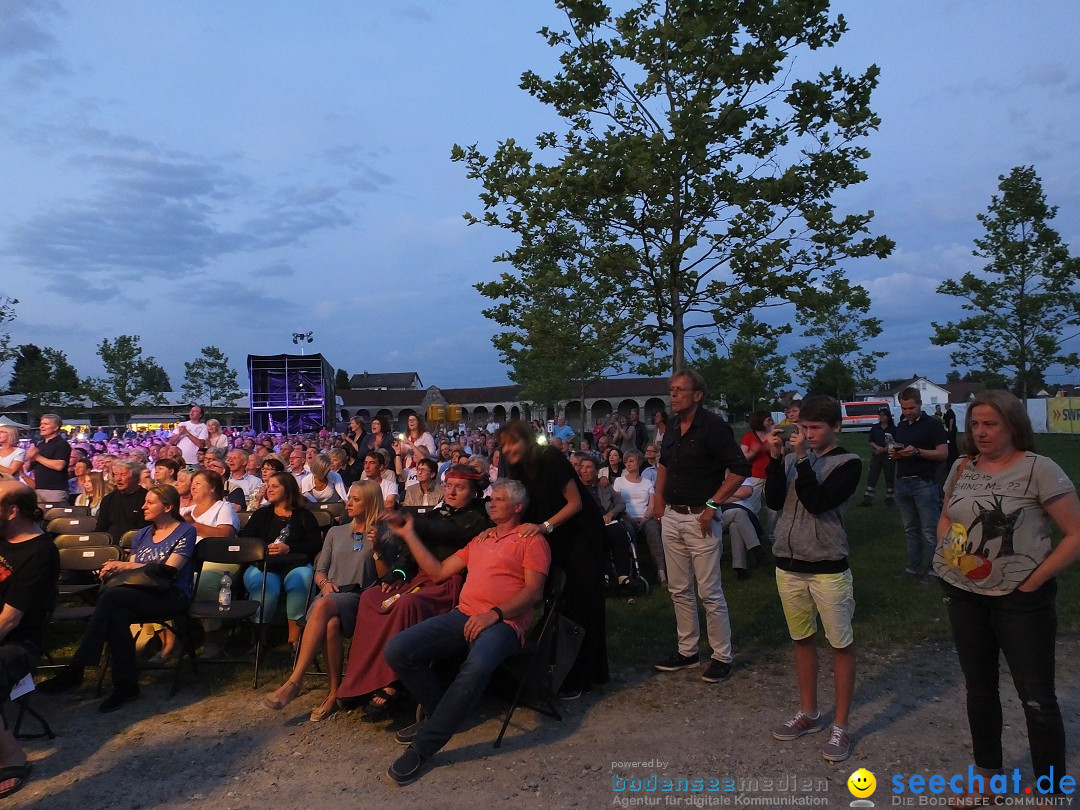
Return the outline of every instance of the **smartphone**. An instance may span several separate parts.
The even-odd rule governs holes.
[[[781,426],[782,431],[781,436],[783,441],[785,442],[789,441],[794,434],[798,432],[798,426],[794,424]]]

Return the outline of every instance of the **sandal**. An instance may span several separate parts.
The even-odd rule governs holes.
[[[28,780],[32,767],[32,763],[28,761],[22,765],[16,766],[10,766],[0,769],[0,783],[12,779],[17,779],[16,783],[12,786],[0,792],[0,799],[11,795],[17,792],[23,788]]]
[[[300,694],[301,685],[288,680],[285,684],[273,693],[265,696],[262,700],[264,706],[275,711],[281,711]]]
[[[339,706],[335,697],[329,697],[318,707],[312,711],[309,718],[311,722],[319,722],[333,715],[339,710]]]
[[[401,695],[400,691],[388,691],[390,687],[376,690],[363,710],[363,719],[367,722],[381,722],[391,717]]]

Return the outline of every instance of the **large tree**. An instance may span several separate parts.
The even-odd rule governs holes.
[[[208,406],[223,405],[231,406],[242,394],[239,388],[237,371],[230,367],[228,359],[219,348],[212,346],[202,347],[200,356],[192,362],[185,362],[185,381],[181,389],[190,400],[204,403]]]
[[[84,386],[94,400],[104,404],[114,404],[128,408],[136,404],[159,404],[164,401],[162,394],[171,389],[170,381],[165,371],[151,355],[144,358],[140,335],[121,335],[111,341],[104,338],[96,350],[105,368],[106,377],[84,380]]]
[[[522,386],[520,395],[523,400],[545,406],[573,398],[584,398],[587,388],[606,373],[619,371],[626,364],[628,337],[626,323],[635,308],[632,299],[621,290],[607,287],[607,277],[591,265],[587,257],[573,252],[576,238],[564,244],[567,253],[558,252],[559,233],[554,232],[547,237],[552,249],[539,263],[529,265],[523,275],[504,273],[499,280],[476,286],[483,294],[500,301],[483,312],[486,316],[502,326],[503,330],[493,336],[493,342],[510,368],[510,378]],[[585,430],[583,409],[581,431]]]
[[[699,337],[695,342],[697,354],[692,363],[706,378],[712,398],[717,399],[722,395],[726,398],[728,410],[734,414],[770,408],[780,392],[791,380],[786,367],[786,356],[779,352],[779,336],[790,332],[790,326],[771,327],[748,313],[740,322],[733,335],[721,333],[717,338]]]
[[[827,273],[818,285],[799,293],[796,303],[796,322],[803,327],[802,336],[809,344],[794,353],[798,372],[806,384],[809,393],[827,394],[842,399],[851,399],[858,387],[872,387],[878,360],[887,352],[871,350],[871,343],[883,332],[880,319],[869,316],[871,303],[868,292],[860,285],[850,283],[838,267]]]
[[[940,283],[937,292],[964,299],[961,309],[972,314],[955,322],[933,323],[935,333],[930,340],[937,345],[955,345],[952,363],[991,373],[1008,373],[1017,394],[1025,399],[1051,365],[1060,364],[1071,370],[1080,366],[1077,352],[1066,353],[1063,343],[1076,335],[1076,327],[1080,326],[1080,261],[1069,255],[1068,247],[1049,223],[1056,216],[1057,206],[1048,206],[1041,181],[1031,166],[1022,166],[999,178],[999,193],[994,195],[986,213],[976,215],[986,233],[975,241],[974,255],[988,261],[980,273],[966,272],[958,281],[950,279]]]
[[[880,123],[868,104],[879,73],[875,66],[854,77],[837,68],[800,78],[794,57],[835,44],[847,27],[842,17],[830,19],[827,0],[784,0],[769,2],[642,0],[620,15],[598,0],[556,0],[567,19],[567,30],[541,29],[549,45],[560,50],[561,69],[551,80],[526,71],[520,86],[563,118],[564,130],[540,133],[534,151],[508,138],[489,157],[474,146],[454,146],[453,159],[464,163],[469,177],[481,181],[484,213],[467,219],[512,231],[518,245],[495,258],[511,264],[524,281],[522,294],[504,280],[480,288],[486,296],[529,305],[534,273],[572,253],[603,275],[605,288],[619,291],[633,308],[623,324],[629,349],[642,366],[666,353],[675,369],[685,361],[688,331],[735,323],[744,313],[787,300],[791,290],[803,288],[823,269],[848,256],[888,255],[893,243],[868,233],[872,213],[837,214],[832,199],[836,192],[866,179],[858,164],[869,154],[860,141]]]
[[[8,390],[12,393],[24,394],[37,400],[41,404],[48,405],[71,406],[81,395],[82,384],[77,372],[63,352],[49,347],[41,348],[33,344],[24,344],[15,348],[12,353],[14,360]]]

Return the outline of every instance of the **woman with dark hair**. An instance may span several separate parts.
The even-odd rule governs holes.
[[[241,532],[242,536],[259,538],[267,544],[268,557],[264,569],[256,565],[249,566],[244,573],[243,580],[250,597],[256,600],[260,599],[264,576],[266,580],[266,601],[254,618],[259,630],[261,641],[266,642],[268,624],[275,612],[281,593],[285,592],[289,643],[295,647],[300,637],[299,620],[304,616],[313,577],[313,561],[321,549],[322,535],[314,515],[305,508],[295,477],[288,472],[275,472],[265,484],[265,493],[269,504],[255,511]]]
[[[364,438],[360,445],[359,457],[363,458],[369,451],[383,449],[388,453],[388,458],[392,458],[394,453],[393,446],[393,439],[389,422],[386,417],[377,414],[371,421],[371,431]]]
[[[519,531],[525,536],[537,533],[545,535],[551,547],[553,564],[563,569],[567,578],[562,613],[585,628],[585,640],[563,686],[564,697],[576,697],[584,690],[608,680],[604,591],[604,526],[599,507],[583,486],[564,455],[550,446],[540,448],[527,424],[513,419],[496,433],[501,448],[505,476],[523,482],[529,495],[529,504]]]
[[[438,465],[432,458],[424,458],[419,460],[416,466],[417,483],[406,488],[403,506],[408,507],[429,507],[437,505],[443,498],[443,488],[437,478]]]
[[[667,415],[665,411],[660,410],[653,413],[653,420],[655,428],[655,432],[653,442],[659,448],[662,444],[664,435],[667,428]]]
[[[610,485],[623,474],[625,468],[623,461],[624,452],[620,448],[612,446],[608,451],[604,460],[605,464],[599,471],[598,476],[606,485]]]
[[[1055,794],[1059,789],[1055,779],[1066,773],[1065,732],[1055,692],[1056,577],[1080,556],[1080,505],[1074,484],[1055,462],[1034,452],[1034,434],[1024,404],[1008,391],[993,390],[979,393],[968,407],[965,426],[966,455],[956,461],[945,483],[945,503],[938,525],[934,571],[941,580],[957,653],[966,683],[968,716],[976,771],[987,780],[1002,771],[1002,712],[999,694],[999,656],[1003,652],[1025,713],[1034,775],[1039,780],[1049,776]],[[1055,549],[1051,545],[1051,531],[1054,526],[1064,535]]]
[[[410,414],[407,420],[407,427],[403,438],[394,440],[393,447],[396,453],[395,462],[396,470],[399,478],[405,487],[416,485],[416,466],[420,459],[427,458],[434,459],[436,455],[436,446],[435,441],[421,417],[415,414]]]
[[[749,418],[749,431],[741,438],[740,443],[744,456],[751,464],[751,477],[764,482],[765,476],[765,469],[768,465],[770,456],[766,443],[771,435],[774,424],[770,411],[754,411]]]
[[[460,574],[440,583],[433,583],[406,552],[402,564],[382,579],[381,588],[370,588],[361,595],[355,625],[361,631],[354,635],[345,676],[336,694],[342,699],[372,696],[364,711],[365,718],[374,722],[389,717],[399,697],[395,674],[383,656],[383,650],[388,640],[401,631],[431,617],[447,613],[456,605],[462,582]],[[451,466],[446,472],[442,505],[415,517],[415,531],[438,559],[444,560],[492,525],[480,496],[486,481],[465,464]]]
[[[361,456],[361,446],[367,434],[363,420],[359,416],[355,416],[350,419],[348,426],[350,431],[342,434],[343,439],[350,449],[348,453],[355,458]]]
[[[135,535],[129,561],[108,561],[101,567],[100,577],[105,581],[122,572],[141,568],[149,564],[162,564],[175,572],[175,584],[167,591],[124,585],[104,588],[99,596],[85,634],[72,660],[60,673],[38,686],[43,692],[56,693],[69,690],[82,683],[85,667],[100,662],[104,644],[108,642],[112,656],[113,693],[98,707],[101,712],[111,712],[140,697],[137,676],[135,641],[130,629],[131,625],[167,620],[186,610],[192,596],[193,580],[192,556],[196,537],[195,527],[182,521],[179,511],[179,494],[173,486],[154,486],[145,495],[143,514],[149,524]]]

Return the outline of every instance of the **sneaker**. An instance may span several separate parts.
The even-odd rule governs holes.
[[[873,496],[865,496],[859,505],[861,507],[872,507],[874,502]]]
[[[670,672],[697,666],[699,663],[699,655],[696,653],[690,656],[684,656],[676,651],[667,657],[656,663],[653,667],[659,671]]]
[[[741,581],[750,579],[751,575],[748,569],[742,568],[736,568],[734,569],[737,579]]]
[[[921,575],[919,571],[911,568],[905,568],[902,575],[903,578],[914,579],[918,579]]]
[[[822,755],[825,760],[832,762],[840,762],[845,760],[849,757],[850,749],[850,740],[847,730],[842,727],[837,725],[832,725],[829,738],[822,750]]]
[[[790,741],[806,734],[818,732],[824,728],[824,719],[820,716],[812,717],[800,710],[793,718],[775,727],[772,731],[772,736],[776,739],[782,741]]]
[[[705,669],[701,676],[701,680],[708,683],[717,683],[726,679],[731,675],[732,665],[730,662],[725,662],[710,658],[710,662]]]
[[[421,776],[428,761],[410,746],[394,762],[387,770],[387,775],[397,786],[405,786],[414,782]]]

